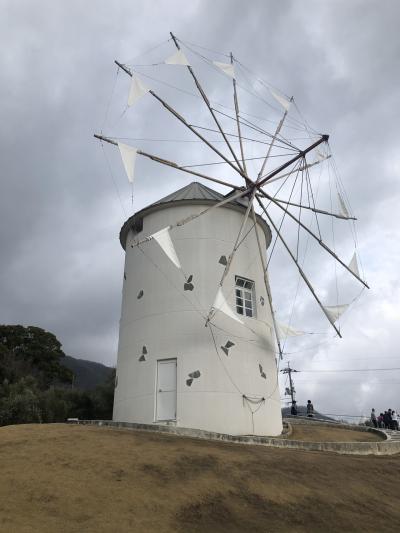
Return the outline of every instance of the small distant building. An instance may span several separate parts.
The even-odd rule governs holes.
[[[245,200],[233,201],[171,231],[170,235],[182,268],[178,269],[154,240],[132,247],[132,243],[220,202],[225,196],[199,183],[191,184],[141,210],[127,220],[120,231],[120,242],[126,253],[113,420],[151,424],[166,424],[230,434],[279,435],[282,429],[282,421],[272,318],[252,219],[248,219],[244,234],[249,233],[237,251],[223,286],[223,294],[236,320],[218,309],[206,328],[205,318],[214,302],[225,263],[235,243],[247,204]],[[271,232],[264,220],[257,215],[259,233],[265,254],[271,240]]]

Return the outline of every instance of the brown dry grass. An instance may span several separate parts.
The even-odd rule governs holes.
[[[383,440],[378,434],[372,432],[358,431],[320,425],[316,422],[315,425],[300,425],[294,424],[292,425],[293,431],[287,438],[291,440],[295,440],[313,442],[373,442]]]
[[[1,472],[0,495],[0,531],[7,533],[119,532],[169,532],[230,532],[317,532],[350,531],[391,532],[399,530],[400,508],[398,501],[400,490],[399,456],[385,457],[360,457],[204,441],[153,433],[105,428],[53,424],[0,427],[0,452]]]

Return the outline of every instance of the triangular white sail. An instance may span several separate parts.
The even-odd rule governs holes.
[[[118,142],[118,146],[121,156],[126,173],[129,181],[133,184],[135,162],[137,153],[137,149],[128,145]]]
[[[327,160],[327,155],[318,150],[316,150],[316,158],[315,160],[319,162],[324,161],[326,158]]]
[[[152,238],[155,239],[164,252],[177,268],[182,268],[173,243],[169,233],[169,226],[151,235]]]
[[[357,259],[356,253],[354,252],[353,256],[348,266],[351,271],[356,275],[360,278],[360,274]]]
[[[281,323],[277,323],[278,332],[280,337],[296,336],[300,336],[304,334],[305,332],[298,330],[296,330],[285,324]]]
[[[280,95],[272,89],[271,88],[269,89],[271,94],[282,106],[286,111],[289,111],[291,103],[291,102],[284,97]]]
[[[344,201],[339,192],[338,194],[338,198],[340,209],[340,213],[342,216],[349,217],[349,213],[346,206]]]
[[[341,304],[343,305],[331,306],[324,306],[324,308],[328,316],[332,322],[333,322],[337,321],[342,314],[346,311],[349,306],[349,304]]]
[[[222,312],[234,320],[242,324],[243,324],[243,322],[231,308],[228,304],[223,294],[221,286],[218,290],[213,306],[214,309]]]
[[[128,99],[128,106],[132,106],[143,96],[148,93],[150,89],[147,87],[137,75],[133,75],[132,78]]]
[[[234,64],[226,63],[215,61],[213,61],[213,64],[217,67],[224,73],[232,78],[235,78]]]
[[[173,55],[169,57],[165,60],[165,64],[174,65],[179,65],[190,66],[190,64],[186,56],[182,50],[177,50]]]

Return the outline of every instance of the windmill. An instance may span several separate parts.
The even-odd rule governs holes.
[[[168,423],[227,433],[280,434],[281,426],[278,381],[278,364],[284,353],[282,339],[303,333],[277,321],[268,276],[269,261],[278,241],[281,245],[316,304],[336,334],[341,337],[337,321],[350,304],[325,305],[306,273],[300,257],[300,234],[312,240],[357,281],[368,288],[360,273],[356,253],[348,264],[323,240],[318,216],[353,221],[344,193],[337,187],[338,211],[318,207],[311,172],[331,159],[327,135],[314,132],[303,119],[290,117],[291,109],[298,107],[293,99],[257,78],[263,92],[254,93],[254,84],[246,93],[257,96],[274,111],[269,120],[274,124],[272,132],[239,106],[239,94],[247,89],[238,81],[240,71],[247,80],[247,69],[231,53],[222,61],[210,59],[172,34],[167,44],[175,46],[175,52],[160,62],[146,66],[186,70],[211,123],[196,125],[155,87],[148,87],[142,78],[146,76],[156,85],[154,78],[127,64],[116,61],[117,68],[131,79],[128,95],[128,107],[139,106],[142,99],[151,99],[218,160],[191,165],[184,164],[102,133],[94,135],[100,142],[117,146],[129,181],[133,183],[137,156],[185,175],[225,188],[225,195],[195,182],[141,210],[126,221],[119,236],[126,253],[122,315],[121,319],[114,418],[119,421]],[[204,65],[222,76],[225,93],[229,81],[231,106],[218,103],[208,96],[192,62],[187,56],[189,52]],[[282,229],[286,219],[296,226],[297,241],[293,249]],[[249,268],[244,266],[250,252],[257,254]],[[316,228],[306,222],[304,212],[314,217]],[[247,149],[257,145],[257,155],[249,157]],[[201,251],[201,238],[213,243]],[[273,240],[272,252],[267,260],[265,250]],[[205,166],[219,169],[217,173],[202,170]],[[288,128],[297,134],[289,138],[286,132]],[[245,274],[252,267],[253,278]],[[301,131],[305,138],[295,137]],[[298,199],[294,193],[297,185]]]

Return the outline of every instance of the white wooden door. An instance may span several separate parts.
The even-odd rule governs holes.
[[[157,384],[156,407],[156,421],[176,420],[176,395],[177,373],[177,359],[167,359],[165,360],[159,360],[157,366]]]

